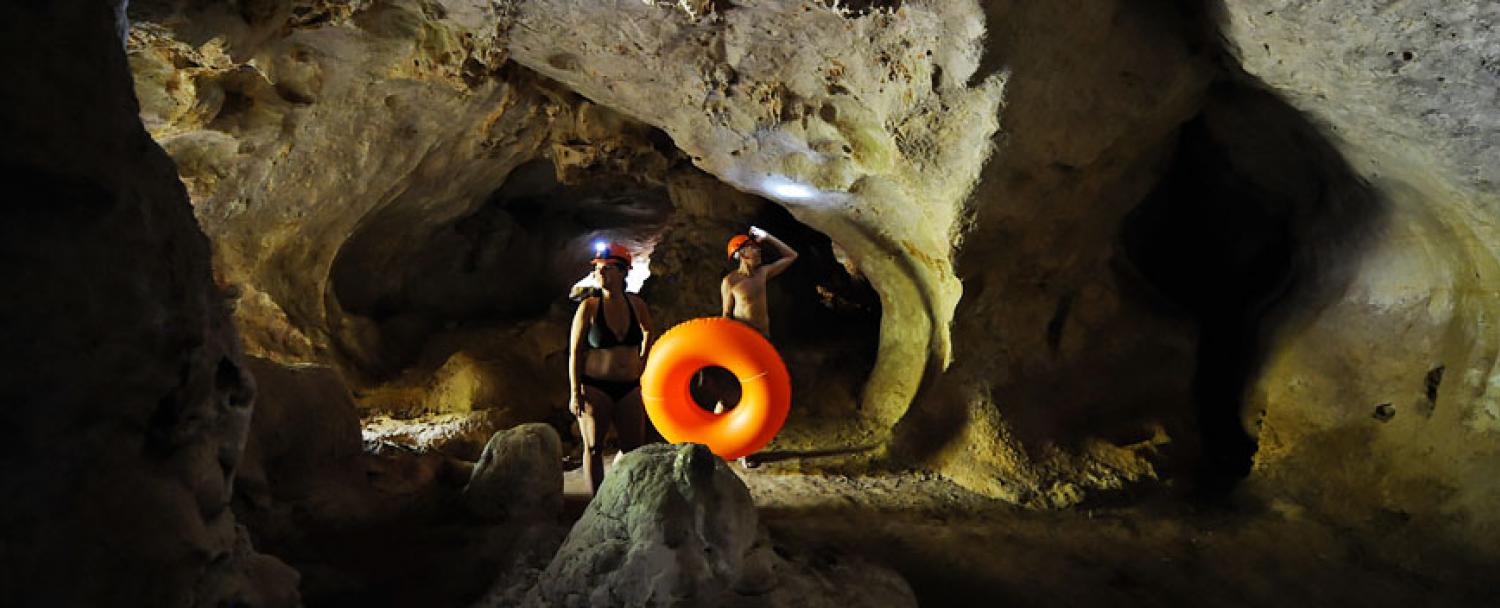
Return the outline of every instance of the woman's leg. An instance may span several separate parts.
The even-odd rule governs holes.
[[[620,399],[615,408],[614,415],[615,430],[619,439],[620,447],[622,453],[636,448],[644,444],[648,435],[647,430],[648,420],[645,413],[639,387],[636,387]]]
[[[585,385],[585,401],[578,416],[580,432],[584,445],[584,475],[592,496],[603,482],[604,470],[602,455],[603,448],[602,444],[614,414],[615,404],[604,392],[596,388]]]

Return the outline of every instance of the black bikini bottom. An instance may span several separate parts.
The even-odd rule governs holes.
[[[634,390],[639,387],[639,380],[620,381],[599,379],[585,376],[583,380],[582,384],[594,387],[604,392],[617,402]]]

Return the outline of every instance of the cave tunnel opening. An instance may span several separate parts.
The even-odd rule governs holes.
[[[569,452],[578,452],[580,438],[556,395],[566,395],[566,332],[578,301],[594,292],[587,284],[589,259],[597,241],[619,241],[636,254],[635,267],[652,279],[627,287],[644,298],[659,334],[684,319],[721,314],[719,281],[738,264],[722,254],[725,239],[760,226],[799,252],[798,261],[768,283],[767,297],[773,341],[791,372],[795,403],[784,434],[791,450],[838,441],[858,433],[860,392],[874,365],[879,339],[880,297],[830,238],[800,221],[776,202],[738,191],[680,160],[665,179],[608,170],[563,184],[551,159],[538,159],[518,165],[488,199],[440,223],[419,221],[420,206],[399,205],[366,220],[340,251],[332,270],[331,295],[345,312],[368,321],[376,337],[374,355],[352,361],[351,384],[369,423],[385,416],[412,420],[435,414],[503,411],[506,422],[551,421],[562,434]],[[702,408],[737,406],[739,384],[730,374],[707,371],[714,381],[707,395],[699,385],[692,392]],[[367,429],[367,438],[386,436],[390,430]],[[767,263],[776,260],[771,247],[765,247]]]
[[[1147,279],[1198,323],[1199,333],[1192,393],[1201,444],[1200,480],[1224,483],[1247,475],[1257,445],[1241,425],[1239,413],[1254,357],[1253,340],[1264,302],[1279,295],[1290,271],[1291,246],[1287,216],[1264,204],[1264,193],[1236,173],[1199,119],[1183,127],[1177,160],[1154,192],[1126,219],[1124,239],[1130,255]]]
[[[648,283],[642,293],[652,305],[663,304],[669,320],[662,327],[697,316],[721,315],[720,280],[739,264],[724,255],[724,244],[732,235],[747,233],[751,225],[766,230],[798,253],[797,261],[767,283],[766,303],[769,310],[770,338],[787,367],[792,379],[792,408],[785,427],[772,448],[790,457],[840,443],[857,434],[863,423],[859,409],[862,387],[873,369],[878,348],[881,310],[878,294],[831,238],[795,218],[785,207],[763,198],[736,192],[734,196],[754,199],[726,214],[716,214],[707,222],[676,228],[657,245],[666,263],[660,273],[653,264],[653,273],[661,279]],[[725,369],[709,367],[702,372],[689,390],[699,407],[709,411],[733,409],[740,397],[739,382]],[[763,246],[764,263],[778,259],[773,247]],[[701,251],[703,255],[685,262],[684,254]],[[717,181],[715,188],[728,188]]]
[[[861,391],[875,365],[879,341],[881,309],[879,296],[829,237],[800,222],[779,205],[770,205],[750,222],[768,230],[799,252],[799,259],[775,280],[767,298],[771,313],[772,343],[779,349],[791,375],[793,388],[792,411],[787,424],[793,436],[802,429],[811,435],[793,442],[809,448],[846,443],[846,434],[859,427]]]
[[[1249,474],[1258,448],[1258,412],[1246,411],[1248,394],[1267,354],[1267,339],[1284,320],[1279,305],[1291,299],[1312,297],[1311,288],[1331,289],[1327,251],[1315,251],[1366,224],[1375,206],[1347,202],[1369,202],[1367,189],[1314,125],[1283,101],[1242,79],[1220,81],[1211,88],[1203,112],[1180,128],[1175,155],[1156,188],[1124,219],[1120,243],[1126,258],[1171,313],[1191,319],[1198,329],[1191,412],[1198,436],[1187,443],[1180,473],[1190,473],[1195,493],[1206,498],[1223,497]]]
[[[472,211],[412,236],[410,211],[397,210],[371,220],[343,246],[332,270],[332,290],[345,311],[371,319],[380,330],[380,356],[373,366],[378,378],[416,363],[428,338],[438,332],[538,318],[547,312],[585,276],[592,242],[602,239],[641,245],[660,230],[671,209],[665,189],[624,176],[610,174],[578,184],[559,183],[550,160],[533,160],[514,169],[501,187]]]

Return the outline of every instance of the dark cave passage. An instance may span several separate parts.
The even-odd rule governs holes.
[[[586,271],[590,244],[602,238],[639,246],[655,240],[672,210],[665,188],[628,175],[606,175],[578,184],[559,184],[551,160],[535,160],[514,168],[502,187],[471,212],[438,225],[425,225],[410,208],[397,206],[369,220],[342,248],[332,270],[332,290],[345,311],[369,318],[380,328],[379,356],[369,364],[387,374],[412,363],[430,334],[468,324],[491,324],[539,317],[562,298]]]
[[[1221,497],[1249,473],[1258,444],[1254,437],[1257,413],[1245,411],[1246,393],[1264,358],[1263,339],[1279,321],[1277,306],[1294,297],[1315,297],[1312,291],[1332,288],[1327,270],[1315,264],[1327,242],[1342,242],[1368,224],[1377,209],[1363,186],[1314,126],[1284,102],[1247,84],[1223,82],[1212,87],[1204,112],[1181,128],[1174,160],[1157,187],[1122,223],[1121,244],[1127,258],[1172,313],[1192,318],[1198,329],[1192,396],[1198,437],[1190,467],[1200,494]]]

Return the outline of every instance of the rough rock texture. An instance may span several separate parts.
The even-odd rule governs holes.
[[[336,293],[328,287],[335,258],[356,233],[410,220],[380,215],[398,199],[421,200],[409,213],[430,216],[437,224],[479,201],[452,192],[478,195],[492,191],[518,159],[492,159],[484,151],[513,136],[540,146],[539,133],[512,127],[536,105],[517,101],[490,76],[505,58],[492,44],[501,23],[488,9],[477,15],[463,13],[437,24],[419,2],[372,5],[355,3],[313,19],[289,12],[290,3],[263,3],[264,11],[239,11],[207,4],[138,3],[132,6],[131,58],[146,124],[177,160],[194,199],[197,218],[216,244],[214,261],[223,282],[235,286],[242,303],[237,316],[251,351],[284,360],[304,361],[338,346],[346,357],[378,364],[381,334],[370,320],[344,319]],[[417,225],[392,236],[421,241],[426,234]],[[410,248],[393,241],[389,249],[393,255]],[[472,165],[472,170],[454,171],[454,165]],[[413,100],[424,110],[411,111]]]
[[[1156,476],[1159,446],[1195,436],[1192,409],[1193,325],[1153,309],[1138,278],[1122,267],[1117,235],[1125,217],[1156,185],[1175,146],[1174,131],[1198,111],[1215,66],[1193,36],[1194,22],[1171,6],[1125,2],[1017,3],[978,4],[909,2],[894,8],[848,12],[817,3],[769,1],[702,5],[583,5],[561,2],[520,3],[510,44],[513,59],[637,119],[663,129],[702,169],[741,189],[775,200],[800,221],[822,232],[881,296],[878,357],[853,409],[842,417],[866,422],[866,434],[832,432],[818,424],[826,449],[884,445],[888,456],[937,468],[981,492],[1033,505],[1073,505],[1089,493]],[[951,262],[955,246],[965,286],[962,301]],[[992,145],[1000,150],[980,174]]]
[[[556,431],[547,424],[531,423],[495,433],[486,446],[463,492],[464,500],[469,510],[477,516],[494,520],[531,520],[555,518],[561,510],[563,481],[561,441]]]
[[[548,417],[560,403],[569,291],[595,237],[635,246],[661,325],[714,310],[723,235],[755,222],[790,238],[806,256],[772,296],[800,399],[780,447],[869,448],[889,464],[935,468],[970,489],[1030,506],[1068,506],[1154,478],[1238,479],[1292,527],[1361,539],[1306,543],[1296,563],[1319,564],[1326,546],[1402,575],[1425,565],[1445,574],[1385,584],[1408,590],[1468,573],[1448,564],[1500,556],[1496,310],[1500,46],[1493,3],[1222,2],[1100,1],[713,2],[149,0],[133,3],[134,28],[121,21],[122,4],[20,4],[1,9],[8,90],[0,118],[0,172],[17,195],[0,235],[6,253],[3,343],[16,350],[0,381],[10,439],[0,453],[0,604],[277,605],[297,603],[298,574],[255,546],[295,564],[310,604],[467,603],[603,604],[682,601],[710,605],[911,604],[906,583],[882,569],[775,550],[729,469],[698,448],[648,447],[625,459],[557,556],[563,528],[551,521],[557,441],[542,427],[515,431],[530,447],[512,461],[501,438],[478,468],[432,450],[359,439],[359,407],[398,415],[477,412],[501,425]],[[228,299],[248,350],[265,358],[243,362],[221,300]]]
[[[358,410],[337,372],[329,367],[307,365],[287,366],[253,357],[249,366],[260,388],[259,405],[246,450],[244,472],[235,494],[235,512],[259,545],[290,562],[302,573],[302,591],[310,605],[399,606],[425,602],[437,605],[460,605],[479,597],[498,577],[533,574],[546,564],[567,531],[560,522],[562,477],[557,434],[545,425],[528,425],[497,434],[477,466],[439,453],[381,441],[361,442]]]
[[[1004,70],[1008,75],[998,150],[971,197],[973,225],[956,257],[966,290],[953,322],[955,365],[924,394],[897,428],[897,452],[931,465],[973,490],[1027,504],[1063,506],[1076,503],[1091,491],[1108,490],[1158,475],[1153,461],[1161,444],[1193,436],[1190,416],[1194,329],[1189,322],[1164,314],[1142,295],[1141,280],[1121,263],[1119,236],[1123,219],[1156,185],[1175,146],[1175,130],[1199,110],[1213,68],[1201,50],[1191,45],[1191,24],[1171,8],[1141,2],[992,2],[985,5],[988,33],[982,70]],[[1067,23],[1061,31],[1041,24]]]
[[[462,414],[441,414],[410,419],[399,419],[386,416],[376,416],[362,421],[361,432],[364,440],[410,445],[424,451],[432,451],[468,461],[478,461],[489,439],[504,426],[497,423],[492,410]]]
[[[463,491],[462,502],[468,514],[483,521],[498,524],[483,531],[485,550],[480,554],[489,569],[480,573],[489,584],[489,591],[479,598],[479,604],[516,605],[551,560],[568,533],[568,528],[559,516],[564,509],[560,438],[552,427],[542,424],[529,424],[493,434]]]
[[[634,180],[665,168],[666,161],[640,133],[621,133],[618,116],[514,70],[501,70],[506,57],[497,37],[509,24],[505,11],[486,2],[413,2],[316,4],[264,3],[265,11],[241,11],[215,4],[149,2],[132,4],[131,59],[148,127],[178,161],[203,228],[214,242],[219,280],[234,287],[238,301],[236,317],[251,351],[287,362],[338,362],[353,379],[394,374],[410,364],[427,335],[469,319],[533,315],[576,278],[589,235],[584,227],[545,232],[545,213],[559,216],[549,224],[567,227],[567,221],[616,226],[629,209],[610,208],[606,199],[644,191]],[[548,158],[557,165],[556,178],[508,180],[514,170],[531,160]],[[537,196],[556,196],[558,187],[597,210],[537,208]],[[555,272],[514,272],[517,267]]]
[[[398,415],[495,410],[503,425],[546,419],[560,406],[569,290],[585,259],[580,246],[597,237],[628,241],[654,274],[644,289],[661,325],[715,311],[722,236],[759,221],[798,239],[811,275],[784,279],[771,304],[794,373],[799,400],[779,448],[873,451],[884,462],[932,468],[983,494],[1034,506],[1068,506],[1136,483],[1202,476],[1232,481],[1247,473],[1276,499],[1376,526],[1413,519],[1493,538],[1495,399],[1496,341],[1489,330],[1496,278],[1494,155],[1494,7],[1417,1],[1371,8],[1322,3],[994,2],[623,2],[263,2],[253,9],[191,2],[140,2],[129,48],[145,122],[180,165],[251,350],[283,362],[330,362],[350,379],[360,406]],[[425,456],[421,470],[438,476],[440,458]],[[837,337],[875,334],[872,344]],[[863,300],[860,278],[879,296]]]
[[[251,351],[282,362],[315,362],[340,368],[362,409],[401,418],[480,412],[498,428],[557,417],[564,401],[567,323],[573,308],[562,296],[585,271],[586,243],[600,237],[627,242],[637,251],[637,275],[654,274],[643,288],[659,326],[718,312],[717,281],[730,265],[721,255],[723,239],[753,223],[770,228],[804,253],[804,260],[777,284],[772,307],[790,359],[802,359],[809,406],[798,411],[827,422],[793,421],[803,444],[822,444],[815,434],[861,437],[890,424],[872,424],[855,411],[876,345],[842,340],[840,329],[873,339],[879,306],[867,285],[847,275],[843,250],[766,200],[734,189],[692,167],[666,134],[577,95],[517,65],[449,79],[429,41],[456,35],[474,57],[506,54],[488,28],[505,28],[509,12],[500,9],[477,21],[471,3],[397,3],[237,14],[222,6],[138,2],[130,50],[145,121],[176,158],[201,220],[216,244],[218,272],[234,287],[235,318]],[[318,95],[285,96],[308,70],[278,71],[267,66],[306,66],[318,75]],[[412,169],[413,145],[430,147],[429,159]],[[241,89],[245,79],[259,83],[249,99]],[[239,114],[277,118],[245,122]],[[394,29],[381,25],[393,20],[412,26]]]
[[[228,506],[254,402],[254,384],[241,368],[240,349],[210,274],[208,244],[195,223],[171,161],[139,125],[114,2],[24,3],[0,7],[0,64],[11,79],[0,107],[0,173],[10,189],[0,230],[6,296],[0,306],[0,336],[9,356],[0,370],[0,401],[8,437],[0,454],[0,603],[9,606],[78,605],[167,606],[297,606],[297,574],[278,560],[255,552]]]
[[[1500,165],[1494,163],[1500,119],[1494,112],[1500,78],[1500,43],[1494,28],[1500,25],[1500,7],[1491,3],[1418,0],[1380,5],[1279,0],[1252,4],[1224,3],[1216,8],[1224,36],[1244,69],[1319,121],[1345,146],[1352,163],[1374,179],[1415,180],[1413,173],[1435,173],[1425,185],[1447,185],[1460,192],[1490,200],[1500,194]]]
[[[730,606],[916,606],[909,587],[899,576],[881,567],[849,561],[833,566],[835,559],[816,564],[804,559],[787,560],[774,551],[759,522],[748,490],[733,472],[704,446],[652,444],[628,453],[617,465],[523,603],[532,606],[632,606],[655,605]]]
[[[995,129],[1003,79],[996,76],[971,87],[967,84],[977,66],[982,22],[973,2],[906,2],[898,10],[853,14],[813,2],[770,0],[719,5],[694,3],[692,11],[664,3],[583,3],[543,0],[518,4],[508,46],[513,59],[601,103],[666,132],[696,166],[738,188],[778,201],[802,222],[830,236],[881,295],[880,354],[862,395],[862,410],[884,434],[906,410],[931,362],[939,370],[951,360],[948,326],[961,291],[949,258],[955,235],[962,231],[962,204],[990,150],[986,140]]]
[[[244,465],[235,493],[235,511],[263,544],[286,550],[310,530],[361,525],[400,509],[393,496],[378,496],[372,484],[381,482],[372,472],[361,444],[358,414],[338,373],[328,367],[305,365],[290,367],[252,356],[247,365],[259,388],[257,409],[245,447]]]
[[[1263,417],[1255,476],[1261,489],[1335,517],[1389,534],[1390,546],[1421,547],[1439,530],[1492,555],[1500,552],[1500,522],[1493,507],[1500,495],[1494,472],[1500,465],[1500,335],[1493,330],[1500,270],[1496,213],[1500,206],[1500,33],[1500,5],[1432,1],[1366,4],[1297,2],[1224,3],[1218,16],[1226,39],[1245,70],[1310,117],[1378,196],[1378,228],[1357,236],[1358,257],[1331,269],[1323,257],[1319,269],[1342,280],[1309,285],[1269,338],[1272,345],[1264,370],[1253,382],[1247,417]]]

